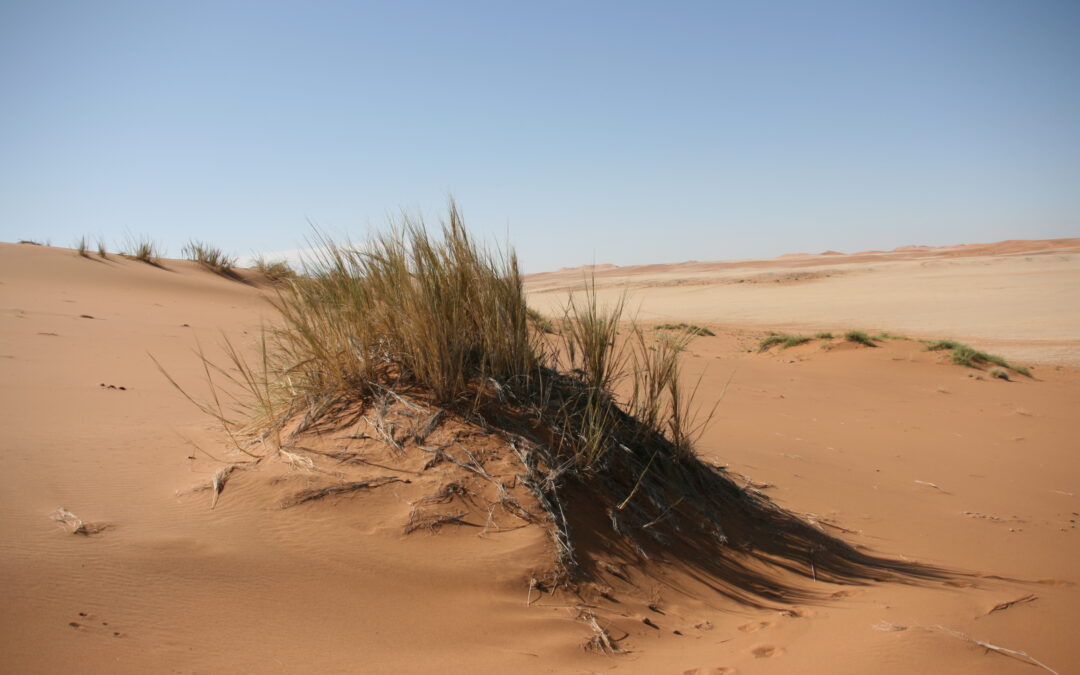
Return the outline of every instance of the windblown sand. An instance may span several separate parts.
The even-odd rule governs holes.
[[[692,342],[685,376],[700,379],[699,401],[720,406],[698,450],[730,467],[783,506],[874,552],[947,567],[963,574],[952,581],[918,584],[817,585],[827,600],[756,609],[704,592],[677,575],[657,575],[619,610],[600,619],[629,653],[609,657],[580,649],[591,634],[562,596],[529,594],[528,580],[550,557],[547,536],[536,526],[486,534],[466,527],[404,535],[399,518],[411,508],[404,486],[394,485],[283,510],[269,496],[276,483],[240,475],[229,482],[213,510],[209,491],[193,492],[227,462],[241,459],[206,417],[174,390],[149,359],[152,353],[184,387],[206,394],[196,343],[214,355],[222,334],[250,349],[271,312],[265,284],[226,280],[187,262],[168,260],[163,269],[114,256],[106,261],[79,258],[67,249],[0,244],[0,419],[4,465],[0,484],[0,670],[15,673],[277,672],[990,673],[1046,673],[1023,658],[987,650],[948,631],[1024,653],[1063,674],[1080,662],[1080,532],[1080,239],[853,255],[786,256],[775,260],[596,269],[595,281],[605,299],[631,288],[631,304],[647,322],[695,322],[718,333]],[[768,331],[849,330],[961,339],[1032,368],[1033,378],[995,379],[909,340],[886,340],[873,350],[834,339],[757,354],[757,341]],[[582,269],[531,276],[530,302],[551,313],[582,283]],[[73,535],[50,517],[61,506],[101,532]],[[298,465],[272,480],[303,480],[305,468]]]

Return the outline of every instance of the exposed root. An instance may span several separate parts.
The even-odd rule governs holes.
[[[405,483],[410,483],[410,479],[402,479],[396,476],[383,476],[368,480],[352,482],[299,492],[289,501],[282,503],[281,508],[289,508],[297,505],[335,495],[345,494],[364,489],[376,488],[389,484],[398,482]]]
[[[1014,600],[998,603],[985,614],[988,615],[998,611],[1005,610],[1015,605],[1022,604],[1034,601],[1039,597],[1033,594],[1028,595]]]
[[[372,417],[364,416],[364,418],[375,433],[376,439],[381,441],[393,448],[399,453],[404,453],[404,445],[394,437],[395,427],[393,422],[387,421],[387,416],[389,409],[389,396],[383,396],[376,401],[374,413]],[[401,400],[400,396],[396,397]]]
[[[50,516],[62,525],[69,533],[87,536],[96,534],[106,529],[110,526],[104,523],[90,523],[86,522],[61,506]]]
[[[422,468],[425,472],[426,471],[447,460],[447,456],[444,451],[445,447],[431,448],[419,445],[420,449],[431,454],[432,458],[428,460]]]
[[[525,472],[520,478],[522,485],[531,491],[541,506],[548,514],[552,524],[551,533],[556,549],[556,574],[560,577],[573,577],[579,568],[571,538],[569,526],[557,491],[559,472],[547,472],[546,476],[541,475],[536,455],[532,448],[532,444],[524,439],[510,439],[509,444],[525,468]]]
[[[418,429],[414,430],[412,437],[414,441],[417,445],[421,445],[426,441],[427,437],[433,433],[440,423],[446,412],[440,409],[430,416],[422,426]]]
[[[444,485],[438,492],[421,498],[415,504],[446,504],[453,500],[455,496],[465,498],[475,495],[474,493],[460,483],[455,481]]]
[[[410,516],[409,522],[405,528],[405,534],[410,534],[420,529],[425,529],[433,533],[438,531],[443,525],[448,525],[477,526],[462,519],[467,515],[463,513],[448,515],[419,515],[415,509]]]

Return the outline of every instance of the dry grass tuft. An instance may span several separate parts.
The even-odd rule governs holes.
[[[286,260],[268,260],[260,255],[255,258],[253,262],[254,268],[268,280],[273,283],[285,283],[297,276],[295,271]]]
[[[233,269],[236,263],[236,258],[228,255],[221,249],[204,242],[190,240],[182,249],[182,255],[187,259],[198,263],[207,269],[220,275],[232,278],[238,278]]]
[[[160,258],[164,255],[163,250],[159,248],[158,244],[149,237],[145,235],[137,235],[127,234],[121,248],[121,254],[133,259],[138,260],[157,267],[161,267]]]
[[[75,248],[79,256],[82,257],[89,258],[89,245],[87,237],[81,236],[76,242]]]

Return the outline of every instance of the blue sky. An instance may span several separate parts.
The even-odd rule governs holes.
[[[118,242],[127,232],[152,234],[176,254],[188,236],[209,240],[239,254],[301,247],[312,222],[331,232],[363,233],[404,209],[436,221],[453,193],[473,229],[492,239],[510,239],[530,272],[594,262],[623,264],[741,258],[835,249],[849,252],[911,244],[942,244],[1080,235],[1080,3],[1071,1],[835,2],[307,2],[0,1],[0,240],[37,238],[68,247],[82,233]]]

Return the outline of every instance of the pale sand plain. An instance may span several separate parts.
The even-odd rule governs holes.
[[[201,392],[203,374],[192,350],[198,340],[212,354],[221,335],[252,348],[262,322],[273,317],[262,282],[245,272],[248,284],[221,278],[190,263],[168,260],[164,270],[114,256],[104,263],[48,247],[0,244],[0,419],[4,467],[0,480],[0,666],[4,672],[260,672],[1017,673],[1047,672],[1020,656],[990,651],[954,633],[1027,654],[1060,673],[1072,672],[1080,658],[1074,627],[1080,623],[1080,433],[1080,261],[1075,240],[847,256],[802,256],[763,261],[599,269],[594,279],[606,298],[629,284],[641,320],[698,322],[718,333],[691,343],[685,377],[700,380],[699,401],[721,403],[698,451],[743,476],[779,504],[874,552],[954,569],[949,579],[923,583],[842,585],[799,579],[815,596],[754,607],[708,591],[676,566],[643,568],[632,587],[618,588],[599,616],[628,653],[611,657],[581,650],[590,633],[562,594],[526,599],[529,578],[551,558],[547,534],[535,526],[484,536],[471,527],[405,535],[400,524],[412,496],[402,485],[283,511],[273,480],[296,480],[303,468],[281,468],[276,476],[238,475],[211,510],[208,492],[190,492],[236,455],[220,432],[167,382],[148,357],[151,353],[185,386]],[[834,339],[758,354],[757,340],[769,330],[843,330],[854,328],[932,338],[957,337],[1031,367],[1033,376],[1000,380],[954,364],[912,340],[884,340],[873,350]],[[530,277],[531,303],[552,312],[581,280],[581,269]],[[108,529],[91,536],[70,535],[49,517],[59,506]]]

